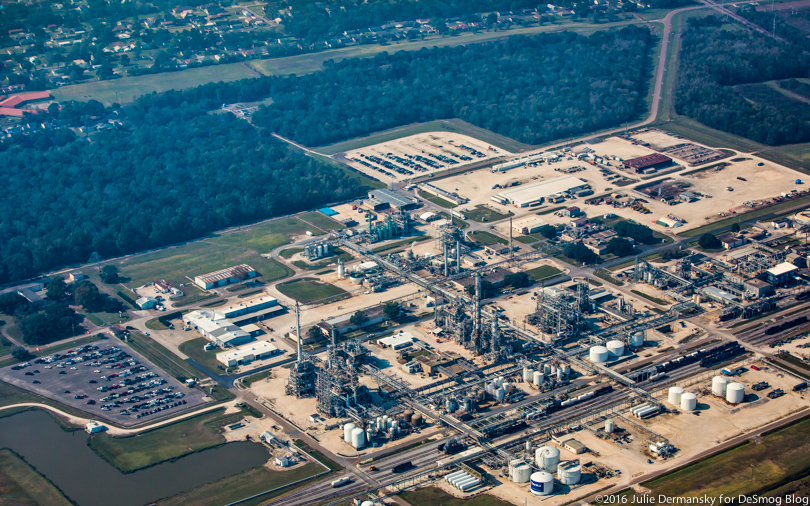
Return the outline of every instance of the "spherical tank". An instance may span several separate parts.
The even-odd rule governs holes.
[[[728,383],[726,390],[726,401],[732,404],[737,404],[743,402],[745,396],[744,385],[737,383]]]
[[[608,433],[613,433],[615,429],[615,424],[613,420],[612,419],[608,419],[605,423],[605,432]]]
[[[357,426],[353,423],[348,423],[344,425],[344,441],[348,443],[351,443],[351,436],[352,432],[356,427]]]
[[[603,363],[608,360],[609,352],[607,348],[603,346],[595,346],[590,348],[589,357],[590,361],[594,363]]]
[[[581,476],[581,466],[578,461],[567,461],[559,464],[558,469],[558,478],[561,483],[567,485],[573,485],[579,483]]]
[[[623,342],[618,340],[612,340],[607,343],[606,347],[611,356],[615,358],[620,357],[624,354],[624,349],[625,347]]]
[[[712,378],[712,393],[717,396],[725,397],[726,393],[726,388],[730,381],[726,376],[719,375]]]
[[[535,457],[536,465],[541,468],[551,473],[555,472],[560,461],[560,451],[558,448],[551,446],[544,446],[536,450]]]
[[[352,430],[351,438],[352,446],[356,449],[362,448],[365,444],[365,434],[362,428],[356,428]]]
[[[679,406],[680,404],[681,397],[684,392],[683,388],[675,386],[669,388],[668,395],[668,401],[671,405],[675,406]]]
[[[642,346],[644,342],[645,338],[643,331],[639,331],[632,334],[630,338],[630,342],[631,346],[638,347]]]
[[[530,475],[530,483],[531,492],[536,495],[548,495],[552,493],[553,487],[553,476],[547,472],[537,472]]]
[[[680,401],[680,406],[683,411],[688,411],[690,412],[695,410],[697,405],[697,397],[695,393],[682,393]]]

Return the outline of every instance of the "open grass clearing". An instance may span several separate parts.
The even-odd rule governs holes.
[[[507,240],[489,232],[483,231],[477,231],[466,234],[469,239],[476,242],[482,246],[489,246],[497,244],[508,245],[509,243]]]
[[[543,265],[538,267],[525,271],[535,282],[538,282],[555,276],[562,273],[562,271],[554,266],[547,265]]]
[[[179,350],[185,355],[210,371],[222,375],[232,373],[234,369],[225,367],[222,363],[217,360],[216,355],[224,350],[216,349],[208,351],[204,350],[204,346],[210,342],[205,337],[200,337],[184,342],[179,346]]]
[[[669,305],[670,302],[653,296],[645,293],[638,290],[631,290],[632,293],[640,297],[644,298],[653,302],[660,305]]]
[[[223,410],[215,410],[149,431],[132,436],[122,437],[113,437],[105,433],[97,433],[90,438],[90,447],[122,472],[130,472],[189,454],[225,444],[227,439],[220,433],[223,427],[238,422],[249,414],[242,411],[225,415]]]
[[[292,281],[276,285],[277,290],[286,296],[298,301],[303,304],[307,304],[324,299],[331,298],[344,298],[349,296],[343,289],[331,284],[322,282],[314,278],[303,278]]]
[[[272,369],[271,369],[240,379],[244,385],[248,387],[257,382],[272,377]]]
[[[418,190],[418,196],[423,199],[433,203],[441,207],[448,209],[452,209],[458,206],[457,205],[447,200],[435,195],[425,192]]]
[[[70,506],[74,504],[64,496],[55,485],[29,465],[13,451],[4,448],[0,450],[0,504],[20,506]]]
[[[736,215],[719,221],[680,233],[679,236],[684,237],[696,237],[705,233],[719,231],[734,224],[774,214],[778,214],[792,207],[799,207],[810,204],[810,196],[789,199],[782,202],[745,213]]]
[[[289,248],[281,251],[279,254],[282,258],[289,259],[296,254],[304,251],[304,249],[299,247],[295,247],[293,248]]]
[[[478,222],[496,222],[507,218],[514,215],[511,211],[507,211],[507,213],[500,213],[485,205],[478,205],[473,209],[462,213],[469,219]]]
[[[328,231],[331,230],[336,230],[345,228],[344,225],[329,217],[317,211],[312,211],[299,216],[299,219],[307,223],[311,224],[320,229]]]
[[[478,495],[469,499],[462,499],[456,498],[436,487],[428,487],[410,491],[401,492],[400,497],[413,506],[511,506],[511,503],[488,494],[484,494]]]
[[[50,90],[56,101],[64,101],[73,100],[85,102],[91,99],[97,100],[107,106],[111,105],[116,102],[123,104],[131,102],[139,96],[152,93],[186,89],[196,87],[210,82],[231,81],[257,77],[258,73],[246,64],[242,63],[231,63],[156,74],[127,77],[113,80],[101,81],[89,81],[84,83],[66,86]]]

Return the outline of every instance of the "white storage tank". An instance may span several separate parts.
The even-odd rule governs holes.
[[[561,366],[561,370],[562,370],[564,376],[566,377],[570,375],[570,370],[571,372],[570,366],[567,364]]]
[[[560,459],[560,451],[557,447],[549,446],[544,446],[537,449],[535,453],[535,461],[537,466],[551,473],[556,472]]]
[[[680,406],[683,411],[688,411],[690,412],[695,410],[697,405],[697,397],[695,393],[682,393],[680,401]]]
[[[344,432],[344,441],[348,443],[352,443],[351,435],[352,437],[352,431],[356,428],[356,424],[352,423],[348,423],[343,426]]]
[[[618,340],[613,340],[608,342],[606,346],[608,351],[612,357],[612,358],[616,358],[620,357],[624,354],[624,350],[625,346],[623,342]]]
[[[562,368],[558,368],[557,371],[557,379],[558,381],[562,381],[563,380],[565,376]]]
[[[717,375],[712,380],[712,393],[717,396],[721,397],[725,397],[727,387],[730,382],[729,378],[722,375]]]
[[[356,428],[352,430],[351,439],[352,446],[356,449],[362,448],[365,444],[365,434],[362,428]]]
[[[373,501],[364,501],[359,505],[362,506],[375,506]]]
[[[581,476],[581,466],[579,461],[567,461],[565,462],[561,462],[558,467],[558,478],[561,483],[567,485],[574,485],[580,482]]]
[[[533,382],[535,386],[541,386],[544,381],[544,374],[539,371],[535,371],[533,374]]]
[[[354,272],[350,275],[350,280],[352,284],[356,285],[360,285],[363,283],[364,277],[362,273],[358,273]]]
[[[505,396],[505,391],[502,387],[495,390],[495,397],[497,401],[503,401],[503,400]]]
[[[634,347],[638,347],[642,346],[645,340],[645,336],[644,331],[639,331],[634,333],[630,337],[630,345]]]
[[[552,493],[553,489],[553,476],[547,472],[537,472],[530,475],[530,489],[533,494],[538,495],[548,495]]]
[[[737,404],[743,402],[745,396],[744,385],[739,383],[728,383],[726,390],[726,401],[732,404]]]
[[[671,405],[675,406],[679,406],[682,394],[684,393],[684,389],[680,387],[674,386],[669,388],[668,393],[668,401]]]
[[[534,374],[534,370],[527,367],[524,367],[523,374],[523,378],[525,382],[530,382],[533,380]]]
[[[472,482],[466,482],[459,485],[459,488],[461,492],[466,492],[474,488],[480,484],[480,479],[474,477]]]
[[[547,363],[543,365],[543,370],[544,374],[550,374],[551,370],[551,365]]]
[[[531,467],[527,464],[524,463],[517,466],[513,469],[511,478],[513,482],[518,483],[528,483],[531,475]]]
[[[615,424],[613,420],[612,419],[608,419],[605,423],[605,432],[608,433],[613,433],[615,429]]]
[[[589,360],[593,363],[602,363],[607,362],[609,356],[609,352],[607,348],[603,346],[594,346],[590,348],[589,355]]]

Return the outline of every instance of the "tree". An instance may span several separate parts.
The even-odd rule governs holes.
[[[36,357],[26,349],[21,347],[17,347],[11,353],[14,358],[19,361],[26,361],[31,360]]]
[[[495,289],[494,285],[490,282],[486,280],[481,280],[481,298],[484,299],[491,297],[495,294]],[[469,285],[465,288],[466,292],[471,296],[475,296],[475,283]]]
[[[732,233],[736,233],[740,232],[741,227],[740,227],[739,223],[735,223],[731,226],[730,230]]]
[[[632,254],[634,250],[633,244],[629,240],[622,238],[618,237],[614,237],[609,241],[607,249],[608,253],[611,253],[619,257],[623,257]]]
[[[101,261],[101,256],[97,251],[93,251],[88,260],[88,263],[93,264],[99,264]],[[100,267],[97,266],[97,267],[100,271]]]
[[[549,240],[557,236],[557,230],[554,226],[548,225],[544,225],[539,229],[539,233]]]
[[[390,320],[395,320],[399,316],[401,308],[399,303],[394,301],[390,301],[385,303],[383,307],[383,311],[386,317]]]
[[[707,233],[702,235],[699,239],[698,243],[701,248],[706,249],[712,249],[718,247],[720,244],[720,242],[714,234],[710,233]]]
[[[352,315],[350,319],[350,323],[358,327],[362,327],[368,320],[368,318],[363,311],[357,311]]]
[[[100,277],[102,281],[107,284],[114,284],[119,282],[119,276],[117,267],[113,265],[105,265],[100,272]]]
[[[504,280],[506,284],[514,288],[521,288],[529,286],[534,282],[532,280],[526,272],[518,272],[516,273],[508,274]]]
[[[498,14],[494,12],[491,13],[486,16],[486,25],[489,27],[493,27],[496,23],[497,25],[498,18]]]
[[[594,264],[600,262],[601,258],[596,254],[585,246],[581,241],[573,243],[568,243],[563,250],[563,254],[567,257],[583,264]]]
[[[0,295],[0,312],[12,316],[21,312],[27,312],[30,307],[30,303],[16,292],[8,292]]]
[[[655,244],[661,241],[654,236],[653,230],[646,226],[626,221],[620,221],[613,225],[614,231],[619,235],[625,237],[629,237],[642,244]]]
[[[60,300],[66,296],[67,289],[67,285],[65,282],[63,277],[58,276],[51,279],[48,283],[46,287],[46,295],[48,299],[55,300]]]
[[[323,339],[324,337],[322,332],[318,326],[314,325],[315,326],[310,327],[307,332],[307,339],[313,342],[316,342]]]

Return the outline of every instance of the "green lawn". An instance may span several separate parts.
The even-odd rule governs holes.
[[[90,447],[121,471],[130,472],[168,460],[224,444],[226,440],[220,431],[223,427],[237,422],[249,414],[243,411],[226,415],[223,410],[216,410],[133,436],[123,437],[113,437],[105,433],[97,433],[90,438]]]
[[[179,346],[179,350],[184,354],[201,365],[214,373],[222,375],[233,371],[229,368],[226,369],[224,365],[216,359],[216,354],[224,351],[218,348],[210,351],[204,351],[204,346],[210,342],[205,337],[200,337],[184,342]]]
[[[246,377],[241,380],[244,385],[249,387],[251,385],[256,382],[263,380],[272,376],[272,369],[270,369],[254,375]]]
[[[453,203],[438,196],[425,192],[418,190],[418,196],[423,199],[431,202],[439,206],[444,208],[451,209],[457,207],[457,205]]]
[[[498,212],[485,205],[478,205],[472,210],[462,212],[470,220],[478,222],[496,222],[507,218],[514,215],[510,210],[506,214]]]
[[[229,81],[258,77],[258,73],[244,63],[233,63],[196,68],[181,71],[129,77],[105,81],[93,81],[61,87],[50,91],[57,101],[75,100],[80,101],[97,100],[108,106],[115,102],[122,104],[132,102],[136,97],[154,92],[160,92],[193,88],[210,82]]]
[[[460,499],[456,498],[436,487],[427,487],[425,488],[402,492],[399,496],[413,506],[513,506],[508,502],[488,494],[482,494],[469,499]]]
[[[301,220],[311,224],[323,230],[336,230],[345,228],[345,226],[331,218],[317,211],[306,213],[300,216]]]
[[[509,245],[509,241],[496,235],[485,231],[478,231],[467,234],[470,240],[474,241],[483,246],[488,246],[498,244],[505,245]]]
[[[547,265],[544,265],[531,269],[525,272],[535,281],[539,281],[550,278],[562,273],[562,271],[553,266]]]
[[[182,245],[126,259],[118,266],[123,276],[128,279],[127,286],[137,287],[158,279],[165,279],[176,286],[186,283],[183,289],[189,298],[201,292],[189,278],[242,263],[246,263],[258,271],[265,281],[277,280],[290,275],[292,271],[277,261],[260,256],[275,248],[289,242],[295,236],[302,235],[313,227],[295,217],[290,217],[256,225],[251,227],[217,235]],[[317,236],[323,233],[316,229],[310,231]]]
[[[282,250],[279,254],[282,258],[289,259],[296,254],[304,251],[304,248],[296,247],[292,247],[294,248],[290,248]]]
[[[789,426],[764,435],[760,444],[748,441],[740,445],[642,484],[656,496],[682,497],[686,496],[697,497],[705,495],[716,498],[721,494],[727,497],[736,497],[742,494],[753,494],[786,481],[791,481],[802,475],[806,475],[810,469],[810,440],[806,436],[810,428],[810,418],[805,418]]]
[[[649,300],[657,304],[662,305],[669,305],[670,302],[647,294],[638,290],[631,290],[632,293],[636,295]]]
[[[280,292],[286,296],[305,304],[332,297],[336,297],[341,295],[348,296],[344,290],[334,285],[328,283],[324,283],[313,278],[302,278],[290,282],[278,284],[276,287]]]
[[[793,198],[773,205],[769,205],[762,208],[745,213],[735,215],[731,217],[693,229],[677,234],[682,237],[696,237],[705,233],[716,231],[740,222],[778,213],[788,208],[810,204],[810,196],[803,196],[805,197]]]
[[[25,506],[70,506],[74,504],[66,498],[49,480],[35,470],[15,453],[8,449],[0,449],[0,504],[4,505]]]

